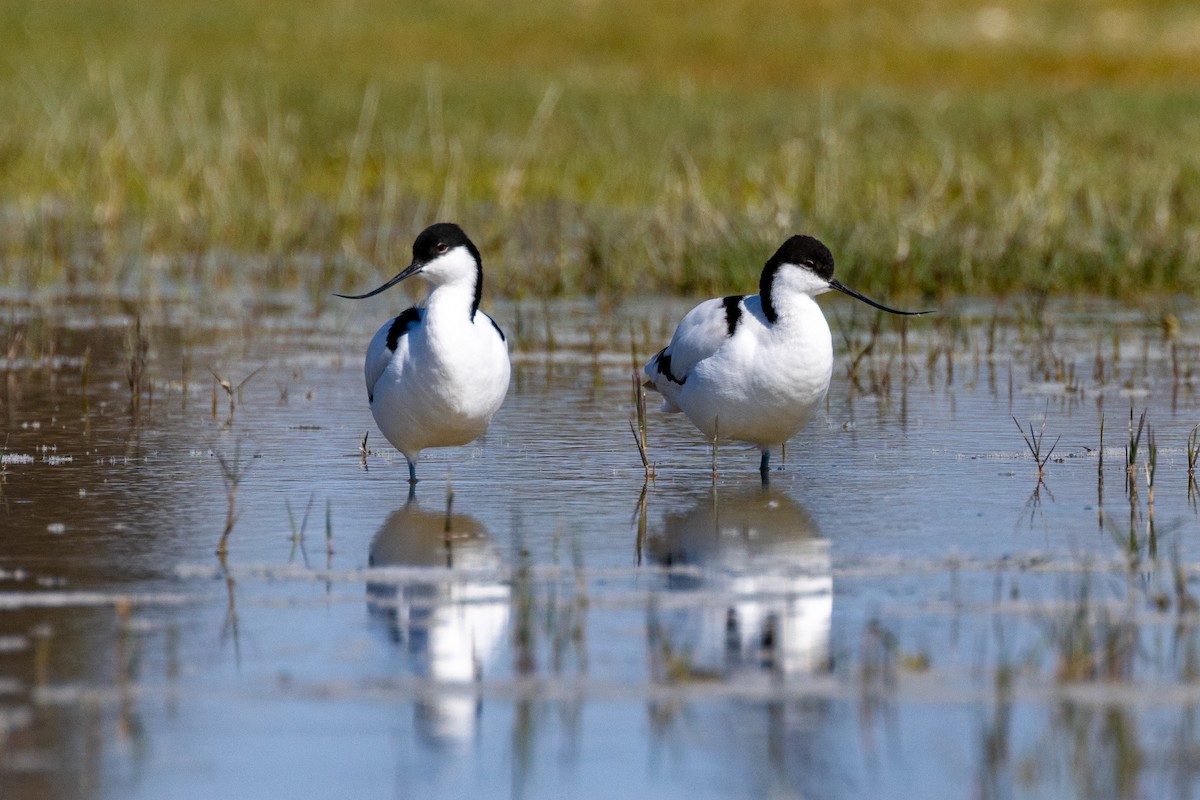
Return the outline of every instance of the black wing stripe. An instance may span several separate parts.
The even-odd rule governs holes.
[[[726,296],[722,301],[725,311],[725,319],[727,327],[727,336],[732,337],[740,321],[742,313],[741,304],[744,296]]]

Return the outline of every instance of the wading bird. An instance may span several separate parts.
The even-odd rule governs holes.
[[[652,357],[643,369],[649,386],[664,395],[663,411],[682,413],[711,440],[716,436],[753,443],[761,449],[760,474],[767,481],[770,447],[782,444],[803,427],[827,393],[832,375],[833,357],[830,329],[814,297],[833,288],[889,313],[907,315],[930,313],[898,311],[880,304],[848,288],[833,278],[833,256],[825,245],[811,236],[793,236],[783,243],[762,269],[758,294],[710,299],[693,308],[680,322],[669,345]]]
[[[483,432],[503,401],[509,384],[510,368],[506,338],[497,323],[479,308],[483,280],[480,252],[458,225],[452,223],[437,223],[423,230],[414,241],[412,263],[381,287],[362,295],[337,295],[351,300],[371,297],[415,274],[431,287],[426,299],[383,325],[373,337],[367,349],[364,369],[370,409],[382,434],[407,460],[410,484],[417,483],[415,465],[423,449],[468,444]]]

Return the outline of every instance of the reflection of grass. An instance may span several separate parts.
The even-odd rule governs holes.
[[[1074,612],[1052,621],[1049,626],[1050,642],[1056,654],[1056,678],[1064,682],[1097,681],[1119,682],[1132,680],[1138,633],[1136,625],[1126,620],[1114,618],[1106,608],[1093,606],[1089,586],[1085,583],[1081,588]]]
[[[239,284],[305,289],[317,297],[402,259],[413,231],[436,217],[460,219],[482,246],[493,286],[510,293],[625,292],[634,287],[710,291],[749,283],[785,233],[807,229],[828,242],[859,288],[890,296],[910,287],[926,292],[1064,288],[1115,293],[1198,288],[1196,221],[1200,207],[1199,52],[1186,45],[1200,24],[1200,12],[1182,3],[1099,13],[1088,3],[1019,2],[1008,11],[962,0],[914,4],[832,2],[796,8],[779,0],[658,4],[652,11],[630,1],[567,4],[549,14],[528,0],[496,6],[476,0],[421,6],[365,0],[315,12],[308,3],[170,3],[150,9],[129,0],[84,4],[55,0],[0,0],[5,60],[0,66],[0,165],[5,176],[0,242],[12,265],[4,281],[22,287],[96,280],[153,291],[165,280],[215,290]]]
[[[697,665],[694,661],[692,649],[687,646],[681,646],[674,641],[668,628],[660,620],[657,597],[652,597],[647,609],[646,636],[646,652],[650,677],[652,681],[672,684],[703,683],[721,680],[720,674]]]
[[[217,458],[226,490],[227,510],[225,525],[218,546],[217,555],[223,560],[227,554],[227,543],[238,518],[237,505],[237,495],[240,484],[250,466],[251,461],[241,459],[240,443],[235,446],[232,458],[228,458],[223,454],[218,454]]]

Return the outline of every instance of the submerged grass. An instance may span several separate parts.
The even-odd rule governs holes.
[[[1061,433],[1043,455],[1042,449],[1045,435],[1045,419],[1044,414],[1041,426],[1036,432],[1031,421],[1029,425],[1029,432],[1027,436],[1018,419],[1012,418],[1034,460],[1037,467],[1039,484],[1044,480],[1044,466],[1048,463],[1061,439]]]
[[[402,258],[414,231],[438,217],[461,220],[484,251],[491,289],[515,296],[583,293],[618,297],[630,290],[712,292],[751,282],[782,237],[802,229],[824,239],[860,289],[882,295],[1076,291],[1129,295],[1200,289],[1200,169],[1198,8],[1146,2],[1099,14],[1088,2],[1019,2],[1006,9],[960,0],[911,5],[837,2],[795,7],[780,0],[752,0],[736,10],[723,3],[634,5],[630,0],[564,6],[551,15],[527,0],[498,7],[474,0],[425,7],[363,0],[317,8],[291,0],[271,4],[175,3],[150,10],[132,0],[84,4],[56,0],[0,0],[0,101],[7,111],[0,125],[0,256],[7,266],[0,284],[19,290],[101,285],[142,293],[268,288],[306,292],[318,307],[330,290],[356,285]]]
[[[1134,427],[1134,412],[1131,406],[1128,429],[1128,442],[1125,448],[1126,474],[1126,488],[1131,500],[1136,496],[1136,474],[1138,454],[1145,426],[1147,410],[1144,410],[1138,419],[1136,431]]]
[[[255,369],[235,385],[229,380],[223,377],[210,366],[208,368],[214,379],[213,399],[212,410],[214,419],[216,415],[216,390],[218,386],[225,392],[229,400],[229,418],[232,419],[236,410],[237,402],[240,402],[243,388],[267,366],[264,364]]]
[[[1199,460],[1200,462],[1200,425],[1196,425],[1190,430],[1186,446],[1188,470],[1189,478],[1195,478],[1195,471]]]

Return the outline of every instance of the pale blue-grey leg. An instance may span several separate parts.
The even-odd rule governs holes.
[[[763,483],[765,484],[769,482],[769,466],[770,450],[763,448],[760,464],[760,475]]]
[[[409,481],[410,485],[415,485],[418,481],[415,471],[415,463],[411,460],[406,459],[408,467],[409,475]]]

